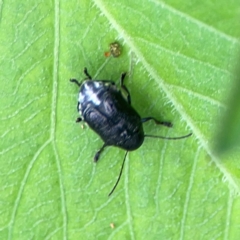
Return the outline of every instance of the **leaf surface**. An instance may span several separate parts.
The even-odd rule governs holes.
[[[30,0],[23,2],[3,1],[0,5],[0,55],[1,81],[0,134],[1,138],[0,155],[0,187],[1,191],[0,210],[0,239],[200,239],[236,239],[240,234],[240,198],[240,166],[238,153],[225,157],[217,157],[213,151],[215,131],[221,126],[221,116],[227,108],[227,94],[231,91],[240,44],[238,39],[240,35],[239,18],[240,7],[238,1],[220,1],[214,4],[207,1],[191,2],[171,0],[127,1],[105,0],[85,1],[43,1],[39,3]],[[177,141],[146,139],[141,148],[128,154],[122,178],[111,198],[106,197],[117,179],[125,151],[115,148],[108,148],[102,153],[100,161],[96,164],[92,163],[93,156],[102,145],[100,138],[86,126],[81,130],[81,124],[75,124],[78,87],[68,82],[70,78],[84,79],[83,67],[88,67],[89,73],[96,79],[110,79],[117,82],[122,72],[129,71],[126,85],[131,93],[132,104],[142,117],[152,116],[173,122],[173,129],[156,126],[150,122],[144,125],[145,133],[171,137],[182,136],[192,131],[193,135],[189,138]],[[103,53],[108,51],[109,44],[116,40],[123,46],[120,58],[106,58]]]

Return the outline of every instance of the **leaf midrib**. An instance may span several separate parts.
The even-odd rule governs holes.
[[[66,195],[64,187],[63,172],[61,164],[61,162],[56,144],[56,134],[57,110],[58,88],[59,65],[60,43],[60,4],[59,0],[55,0],[54,3],[54,48],[53,77],[52,94],[51,117],[50,121],[51,123],[51,127],[50,138],[52,142],[53,147],[53,151],[55,156],[56,163],[58,175],[61,204],[62,219],[63,221],[62,225],[63,233],[63,239],[67,239],[67,209],[65,195]]]

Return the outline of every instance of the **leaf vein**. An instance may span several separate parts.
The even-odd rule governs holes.
[[[224,33],[211,26],[210,26],[187,14],[179,11],[169,5],[166,4],[161,1],[161,2],[157,0],[149,0],[152,2],[156,4],[161,6],[161,7],[166,9],[176,15],[180,16],[182,18],[190,20],[188,21],[194,23],[200,27],[201,28],[206,29],[211,32],[224,38],[232,42],[232,43],[236,43],[239,44],[239,40]]]
[[[65,198],[65,191],[63,181],[63,173],[61,163],[58,152],[56,144],[56,126],[57,116],[56,118],[57,110],[58,86],[59,63],[59,57],[60,35],[60,2],[59,0],[55,0],[54,3],[55,18],[54,21],[54,50],[53,48],[54,53],[53,74],[52,98],[51,112],[51,116],[50,123],[51,121],[50,138],[53,142],[53,146],[54,154],[56,158],[56,164],[58,171],[59,185],[61,201],[61,209],[63,221],[63,239],[67,239],[67,233],[68,235],[67,228],[67,210]]]
[[[210,97],[202,95],[201,93],[198,93],[189,89],[183,88],[185,87],[178,86],[171,84],[166,84],[171,88],[173,88],[179,91],[184,92],[188,94],[190,97],[190,95],[200,99],[218,107],[220,107],[226,109],[227,106],[224,104]]]
[[[131,210],[129,192],[129,162],[129,158],[127,155],[127,161],[125,167],[125,179],[124,183],[125,187],[124,186],[125,192],[125,201],[127,213],[127,219],[129,227],[129,231],[131,238],[131,239],[135,239],[133,228],[132,222],[133,223]]]
[[[224,73],[225,74],[233,76],[232,72],[229,71],[221,68],[210,63],[204,62],[198,59],[196,59],[186,55],[184,55],[178,52],[175,52],[171,50],[156,44],[148,41],[139,37],[138,37],[134,39],[137,39],[145,44],[145,45],[154,47],[155,48],[159,50],[164,51],[169,54],[182,58],[184,60],[190,61],[195,64],[200,64],[206,67],[208,67],[215,71]]]
[[[34,165],[38,158],[41,153],[51,141],[50,139],[43,144],[35,154],[32,159],[28,165],[28,166],[21,182],[17,196],[13,205],[13,207],[11,217],[9,223],[9,232],[8,239],[12,239],[13,230],[18,206],[19,206],[22,195],[27,182],[27,180]]]
[[[233,203],[233,195],[231,191],[229,191],[229,193],[227,205],[226,220],[224,234],[224,238],[222,239],[227,240],[229,239],[229,235],[230,227],[231,218]]]
[[[188,209],[189,204],[191,196],[191,192],[193,187],[195,173],[196,173],[197,162],[199,157],[200,149],[200,147],[199,147],[195,155],[190,176],[188,187],[186,192],[186,196],[185,203],[183,207],[183,214],[182,219],[180,225],[180,240],[185,239],[184,236],[184,228],[186,225],[186,221]]]

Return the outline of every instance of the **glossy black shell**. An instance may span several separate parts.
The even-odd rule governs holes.
[[[86,80],[81,84],[79,93],[78,110],[83,119],[90,127],[93,130],[100,136],[106,145],[111,146],[116,146],[129,151],[134,150],[140,147],[144,140],[144,135],[142,123],[140,116],[127,101],[123,96],[121,90],[117,88],[114,82],[105,80]]]

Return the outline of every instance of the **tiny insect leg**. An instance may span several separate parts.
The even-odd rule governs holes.
[[[86,66],[84,69],[84,73],[87,77],[87,78],[91,80],[92,78],[88,72]]]
[[[101,153],[107,145],[105,143],[97,152],[94,157],[94,162],[97,162],[99,159]]]
[[[174,125],[170,122],[162,121],[160,121],[152,117],[145,117],[147,118],[143,118],[141,119],[142,123],[146,122],[150,120],[154,120],[155,123],[159,125],[163,125],[167,127],[171,127]]]
[[[78,123],[82,121],[82,119],[83,118],[79,117],[76,119],[76,123]]]
[[[126,73],[122,73],[120,81],[120,86],[127,94],[127,100],[129,104],[130,106],[131,104],[131,98],[130,93],[126,86],[124,84],[124,80],[126,76],[127,73],[125,72]]]

